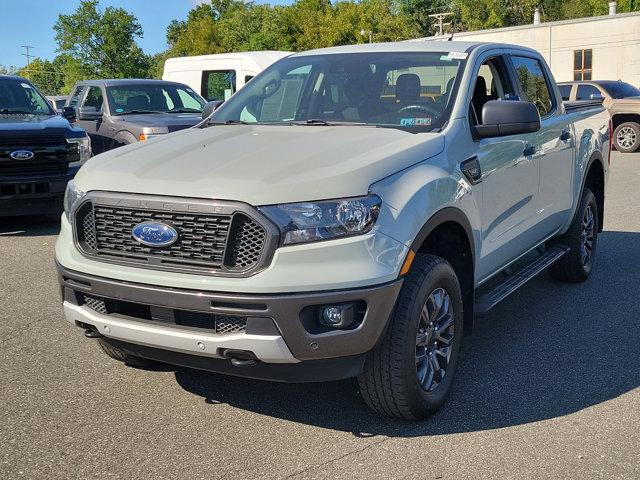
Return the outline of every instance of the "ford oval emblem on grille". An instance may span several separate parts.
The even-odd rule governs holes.
[[[178,237],[178,232],[171,226],[163,223],[155,222],[144,222],[134,226],[132,229],[132,235],[135,240],[147,246],[154,247],[162,247],[171,245],[177,241]]]
[[[15,160],[27,160],[32,159],[35,155],[32,151],[28,150],[17,150],[10,153],[10,158],[14,159]]]

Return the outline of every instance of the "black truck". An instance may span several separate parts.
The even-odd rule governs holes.
[[[42,94],[26,79],[15,76],[0,75],[0,217],[36,214],[52,214],[62,211],[63,197],[67,182],[72,179],[82,163],[91,156],[91,146],[89,138],[84,130],[71,124],[75,121],[75,110],[66,108],[61,116],[56,113]]]

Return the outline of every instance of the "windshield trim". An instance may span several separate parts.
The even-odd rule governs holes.
[[[376,58],[389,58],[396,59],[399,63],[404,60],[409,61],[421,56],[430,57],[441,62],[448,56],[448,51],[444,50],[439,52],[402,51],[390,52],[364,52],[304,55],[284,57],[276,62],[256,76],[250,83],[231,97],[228,101],[223,103],[210,117],[210,121],[224,123],[228,119],[240,120],[239,113],[234,111],[245,105],[246,101],[250,99],[248,89],[252,86],[257,89],[260,80],[270,74],[276,69],[281,69],[284,63],[291,63],[286,68],[292,71],[323,59],[335,57],[372,57],[371,63],[375,64]],[[467,64],[467,58],[446,58],[451,61],[451,66],[457,67],[450,92],[441,92],[447,95],[447,102],[444,108],[435,119],[432,124],[419,124],[415,125],[407,124],[367,121],[369,122],[357,122],[348,126],[362,126],[386,128],[393,128],[416,133],[441,131],[450,123],[457,96]],[[247,121],[250,125],[273,124],[289,126],[306,122],[305,118],[287,120],[269,122]],[[336,126],[340,126],[340,122],[332,119],[314,116],[314,119],[325,121]],[[391,66],[391,70],[400,70],[403,68]],[[415,67],[428,66],[417,62]],[[418,114],[413,117],[416,121],[421,119]],[[295,114],[304,113],[299,110]],[[435,61],[433,66],[439,66]],[[253,97],[260,98],[255,93]]]
[[[14,114],[10,111],[2,113],[4,115],[19,115],[54,116],[58,116],[57,112],[52,108],[49,102],[46,98],[29,80],[21,78],[0,78],[0,82],[14,83],[19,84],[21,88],[26,89],[20,84],[28,84],[35,93],[43,102],[46,106],[49,112],[33,112],[23,113],[27,111],[19,109]],[[0,105],[0,109],[7,108]]]
[[[187,85],[169,83],[165,84],[161,83],[148,83],[140,83],[105,85],[106,100],[110,112],[110,116],[117,116],[147,114],[152,115],[165,114],[201,114],[202,110],[207,103],[205,99]],[[168,89],[182,90],[203,106],[199,111],[185,112],[180,112],[169,110],[164,111],[154,110],[143,111],[143,109],[135,109],[128,111],[118,112],[111,92],[115,89],[128,89],[145,88],[148,87],[156,87]],[[184,106],[178,109],[187,109]]]

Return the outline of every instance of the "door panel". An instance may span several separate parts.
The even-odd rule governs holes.
[[[524,134],[505,137],[481,140],[477,156],[482,170],[483,198],[481,214],[482,220],[482,260],[478,266],[478,278],[482,279],[498,270],[511,260],[535,246],[536,236],[531,234],[530,228],[535,220],[536,210],[535,206],[538,194],[539,166],[536,154],[525,156],[524,152],[527,147],[533,147],[535,153],[536,134]]]

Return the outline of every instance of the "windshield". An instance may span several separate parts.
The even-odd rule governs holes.
[[[618,81],[614,82],[613,81],[609,82],[598,82],[612,98],[616,99],[620,99],[629,97],[640,96],[640,90],[637,88],[625,82]]]
[[[0,81],[0,114],[26,114],[55,115],[46,99],[37,91],[33,85],[21,79],[16,79],[2,78]]]
[[[106,87],[107,97],[112,115],[121,115],[135,113],[200,113],[205,103],[204,99],[187,86],[168,84],[136,84]]]
[[[353,124],[400,128],[418,131],[434,130],[442,127],[448,119],[457,87],[456,79],[463,70],[461,66],[464,61],[452,58],[446,53],[363,53],[312,55],[286,58],[277,62],[256,77],[218,109],[211,118],[212,123],[264,123],[275,124],[338,125]]]

